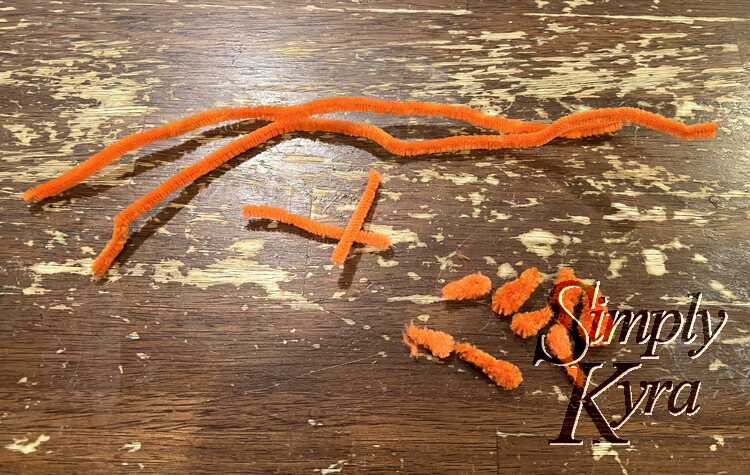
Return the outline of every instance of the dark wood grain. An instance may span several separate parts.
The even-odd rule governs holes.
[[[0,340],[0,445],[47,436],[33,453],[0,448],[1,473],[635,473],[742,473],[750,450],[748,380],[750,290],[746,276],[750,206],[749,114],[750,15],[747,2],[368,2],[348,2],[0,2]],[[630,126],[612,137],[556,142],[539,149],[399,159],[364,141],[323,134],[293,134],[249,152],[187,188],[134,227],[130,243],[106,281],[91,281],[87,266],[109,236],[112,216],[137,196],[220,145],[258,126],[253,121],[218,127],[144,148],[95,178],[44,204],[28,206],[18,193],[84,159],[119,136],[209,107],[244,104],[287,104],[341,94],[451,102],[528,120],[549,119],[586,107],[633,105],[688,121],[717,120],[722,124],[716,141],[686,142]],[[636,415],[620,432],[632,441],[630,447],[591,448],[597,432],[588,420],[579,426],[585,445],[555,449],[546,442],[558,434],[571,386],[559,369],[531,365],[534,343],[512,336],[508,321],[493,316],[487,303],[451,304],[388,300],[400,296],[436,296],[445,281],[479,270],[502,284],[504,270],[535,266],[551,277],[561,265],[572,265],[580,275],[601,281],[615,308],[682,309],[687,293],[702,291],[709,310],[725,309],[731,317],[718,342],[699,360],[689,360],[682,342],[668,348],[633,379],[702,380],[701,412],[692,418],[671,416],[661,403],[653,416]],[[342,271],[327,264],[333,245],[287,229],[248,224],[239,213],[244,203],[272,204],[344,226],[373,165],[386,175],[371,221],[400,237],[391,252],[356,254]],[[516,391],[498,390],[479,372],[461,362],[412,361],[399,339],[404,323],[429,314],[429,323],[520,365],[525,381]],[[413,139],[471,132],[471,128],[438,120],[350,116],[374,121],[396,136]],[[635,361],[643,348],[629,344],[595,351],[592,360]],[[550,240],[550,254],[525,246],[530,231]],[[643,252],[664,255],[664,274],[645,265]],[[539,306],[552,286],[548,280],[527,307]],[[623,413],[615,393],[603,403],[611,414]]]

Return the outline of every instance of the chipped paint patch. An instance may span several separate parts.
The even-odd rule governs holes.
[[[432,295],[425,295],[416,294],[412,295],[404,296],[389,297],[387,302],[404,302],[404,301],[422,305],[427,304],[431,304],[441,302],[443,299],[440,297]]]
[[[648,274],[656,276],[661,276],[667,273],[665,265],[667,258],[665,254],[660,249],[644,249],[641,254],[644,260],[645,267]]]
[[[264,243],[263,239],[241,240],[229,246],[228,251],[237,255],[219,260],[202,268],[189,268],[183,274],[182,267],[186,265],[180,260],[164,260],[154,266],[154,272],[153,281],[159,283],[178,283],[182,285],[189,285],[204,289],[219,285],[228,284],[237,287],[248,284],[253,284],[262,288],[266,293],[265,297],[272,300],[278,300],[296,309],[321,309],[319,305],[307,300],[302,294],[284,290],[280,287],[281,283],[290,282],[293,276],[287,272],[265,264],[261,264],[253,259],[263,249]]]
[[[730,290],[728,289],[721,283],[716,280],[710,280],[709,283],[710,288],[720,293],[724,297],[730,300],[736,300],[737,296]]]
[[[614,214],[604,215],[602,219],[613,221],[648,221],[661,222],[666,220],[666,213],[663,207],[654,207],[648,210],[641,211],[637,206],[629,206],[623,203],[612,203],[611,206],[619,210]]]
[[[594,461],[600,461],[603,457],[608,456],[613,457],[620,467],[623,475],[629,475],[623,464],[619,456],[619,453],[614,449],[612,443],[600,441],[596,444],[592,444],[592,454]]]
[[[555,254],[553,246],[560,242],[567,246],[572,242],[577,243],[581,242],[580,238],[563,235],[559,236],[547,231],[539,228],[535,228],[527,232],[512,238],[520,241],[525,247],[527,251],[535,254],[541,257],[549,257]]]
[[[41,444],[50,440],[50,437],[44,434],[40,434],[35,441],[29,441],[28,438],[14,439],[14,442],[5,446],[5,448],[12,451],[16,451],[26,455],[37,451],[37,450]]]

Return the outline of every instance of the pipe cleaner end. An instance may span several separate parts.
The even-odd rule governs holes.
[[[38,188],[34,187],[36,188],[31,188],[25,191],[21,196],[23,200],[30,203],[37,202],[41,201],[45,197],[39,196]]]

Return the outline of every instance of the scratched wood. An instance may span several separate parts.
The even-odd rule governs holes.
[[[750,11],[746,2],[426,2],[217,2],[0,2],[0,194],[2,242],[0,272],[0,473],[559,473],[740,473],[750,450],[748,379],[750,289],[747,284],[750,157],[746,144],[749,134]],[[130,242],[106,281],[92,281],[87,266],[109,237],[112,215],[174,172],[256,126],[252,121],[212,128],[144,148],[62,196],[33,207],[19,200],[19,193],[81,161],[117,137],[209,107],[245,104],[290,104],[341,93],[468,104],[489,113],[542,121],[589,107],[633,105],[687,121],[720,120],[717,140],[686,142],[631,126],[611,137],[553,143],[539,149],[398,159],[365,141],[324,134],[293,134],[246,153],[185,189],[133,227]],[[698,415],[672,417],[661,400],[653,416],[638,414],[618,433],[631,440],[630,447],[591,446],[598,433],[584,413],[579,431],[583,446],[555,448],[546,443],[559,433],[570,387],[562,372],[545,364],[532,367],[534,344],[511,335],[508,322],[493,316],[486,301],[456,305],[433,301],[444,282],[476,270],[491,276],[496,286],[532,265],[551,277],[561,265],[572,265],[581,276],[600,280],[614,308],[677,309],[687,313],[687,293],[703,291],[705,309],[728,311],[729,323],[703,357],[689,361],[682,341],[667,347],[632,380],[702,380]],[[245,222],[239,211],[244,203],[272,204],[343,226],[372,167],[380,168],[385,178],[370,224],[394,237],[396,244],[388,253],[357,252],[342,271],[328,264],[333,244],[278,226]],[[481,373],[459,361],[411,361],[399,338],[404,323],[418,318],[520,365],[525,381],[516,391],[497,390]],[[381,125],[396,136],[413,139],[476,131],[468,126],[437,120],[351,116]],[[592,351],[591,361],[637,361],[643,347],[633,344]],[[622,396],[615,388],[602,399],[604,412],[623,415]],[[551,286],[548,279],[527,307],[540,306]]]

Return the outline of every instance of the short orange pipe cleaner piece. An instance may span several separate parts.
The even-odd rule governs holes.
[[[553,315],[552,308],[548,305],[543,308],[533,311],[515,314],[512,319],[511,326],[511,330],[519,336],[523,338],[528,338],[535,335],[550,322]]]
[[[535,266],[526,270],[516,279],[505,284],[496,290],[492,300],[492,310],[502,316],[508,316],[519,310],[521,306],[525,303],[543,279],[541,274]]]
[[[459,300],[474,299],[482,297],[488,294],[491,290],[492,283],[491,280],[480,272],[477,272],[466,276],[460,279],[448,283],[442,289],[442,298],[449,300]]]
[[[453,352],[454,346],[454,339],[451,335],[441,331],[433,330],[423,327],[416,327],[413,323],[409,323],[406,327],[403,333],[403,341],[410,349],[411,356],[416,358],[419,354],[419,346],[427,349],[435,356],[439,358],[446,358]]]
[[[360,231],[366,217],[370,210],[374,201],[381,178],[381,174],[376,169],[370,169],[369,174],[368,181],[365,189],[355,210],[351,216],[343,234],[340,239],[331,256],[331,260],[334,264],[341,265],[344,263],[354,242],[356,233]]]
[[[247,218],[257,218],[268,219],[294,226],[312,234],[331,239],[341,239],[344,233],[344,229],[339,227],[322,223],[306,217],[291,213],[281,208],[262,205],[247,205],[243,207],[243,215]],[[380,250],[384,250],[390,247],[391,243],[389,236],[373,232],[362,230],[355,232],[354,239],[355,242],[375,247]]]
[[[583,304],[579,318],[581,325],[578,332],[583,336],[584,330],[588,335],[591,346],[602,346],[607,340],[612,329],[613,320],[608,311],[607,305],[603,304],[604,299],[602,295],[599,295],[599,301],[595,303],[592,310],[590,299],[593,298],[593,291],[588,292],[592,295],[587,295],[584,299]]]
[[[462,343],[457,343],[454,347],[455,352],[464,360],[471,363],[479,368],[497,385],[505,389],[514,389],[518,387],[523,380],[521,371],[516,365],[504,360],[500,360],[468,343],[464,342]]]

